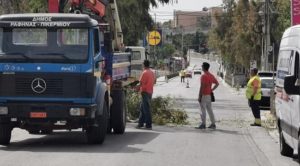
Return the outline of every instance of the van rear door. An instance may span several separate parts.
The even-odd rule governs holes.
[[[300,98],[299,94],[297,95],[289,95],[288,98],[289,105],[291,113],[292,122],[290,123],[292,124],[291,126],[293,142],[294,147],[297,147],[298,145],[298,135],[300,120],[299,121],[300,115]],[[291,67],[291,75],[299,76],[299,53],[300,52],[296,51],[294,56],[293,57]]]
[[[281,128],[286,141],[289,145],[292,145],[293,143],[291,136],[292,135],[291,122],[292,124],[291,110],[291,106],[288,99],[289,96],[285,93],[284,88],[284,79],[286,76],[291,74],[291,70],[290,72],[291,66],[291,59],[292,59],[294,55],[294,51],[288,50],[281,50],[279,54],[278,64],[277,68],[276,89],[276,101],[275,99],[276,107],[276,112],[277,114],[280,118],[280,126]]]

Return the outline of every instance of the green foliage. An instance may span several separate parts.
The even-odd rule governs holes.
[[[150,8],[151,6],[155,7],[159,4],[176,3],[172,0],[117,0],[122,29],[124,36],[124,41],[125,45],[137,45],[139,39],[142,39],[144,33],[148,30],[153,29],[153,21],[149,13]],[[1,0],[0,12],[3,13],[42,13],[47,12],[48,8],[47,4],[47,0]]]
[[[236,64],[241,65],[247,68],[249,67],[249,62],[251,59],[256,60],[260,65],[261,45],[261,39],[263,34],[260,32],[262,27],[258,25],[262,22],[262,21],[258,14],[259,8],[263,8],[262,4],[254,0],[242,0],[236,1],[232,0],[228,0],[224,5],[227,12],[220,14],[215,15],[217,22],[217,27],[210,31],[209,36],[208,42],[209,46],[213,48],[218,51],[222,58],[228,64]],[[284,0],[278,0],[273,2],[273,5],[278,14],[274,13],[271,16],[271,40],[277,44],[279,43],[282,35],[285,29],[290,26],[290,1]]]
[[[151,6],[155,7],[160,3],[162,4],[173,3],[173,0],[117,0],[120,18],[120,19],[124,36],[124,41],[125,45],[136,45],[138,44],[138,40],[143,38],[143,35],[147,32],[145,31],[152,30],[154,27],[154,23],[149,12]]]
[[[156,59],[162,60],[166,58],[167,58],[171,57],[174,52],[175,52],[175,47],[173,45],[169,44],[165,44],[160,47],[157,47],[157,51],[156,55],[159,57]]]
[[[184,54],[185,55],[187,54],[187,50],[189,49],[193,49],[197,52],[200,52],[199,47],[201,47],[201,44],[207,43],[207,38],[209,37],[205,34],[201,32],[197,32],[193,34],[184,34],[183,38],[183,42],[182,41],[182,36],[181,34],[177,34],[172,36],[172,44],[174,45],[175,49],[181,51],[181,47],[182,43],[183,43]]]
[[[45,0],[2,0],[1,3],[0,9],[1,13],[9,14],[10,13],[38,13],[36,12],[42,13],[47,12],[47,1]]]
[[[131,119],[137,119],[139,115],[139,111],[141,98],[140,94],[136,92],[133,90],[128,90],[127,93],[127,101],[128,113],[128,117]]]
[[[181,109],[177,108],[176,103],[175,105],[175,100],[169,97],[164,97],[158,96],[160,97],[153,98],[151,103],[152,115],[152,119],[154,124],[162,125],[169,124],[173,124],[182,125],[187,124],[187,119],[188,117],[186,112]],[[140,94],[136,92],[129,90],[131,91],[128,91],[127,99],[128,109],[128,115],[130,119],[137,119],[139,115],[139,110],[141,99]]]
[[[160,96],[153,99],[151,104],[152,110],[153,122],[160,125],[164,125],[169,123],[173,124],[177,124],[182,125],[187,124],[187,113],[182,110],[174,107],[176,106],[175,101],[175,100],[169,97],[162,97]]]
[[[290,13],[291,9],[290,5],[290,1],[284,0],[276,0],[274,4],[275,8],[278,13],[277,15],[273,16],[272,23],[273,24],[271,33],[274,35],[275,40],[279,43],[285,29],[289,27],[291,24],[291,15]]]

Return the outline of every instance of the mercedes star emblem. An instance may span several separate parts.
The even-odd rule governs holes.
[[[46,89],[46,83],[44,79],[40,78],[36,78],[32,81],[31,86],[32,90],[36,93],[40,93],[39,94],[44,92]]]

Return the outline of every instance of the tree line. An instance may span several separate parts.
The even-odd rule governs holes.
[[[263,4],[261,1],[251,0],[241,0],[237,1],[233,0],[226,0],[224,3],[224,12],[216,14],[215,17],[217,21],[217,26],[209,32],[208,44],[210,48],[216,50],[221,56],[224,63],[234,65],[239,65],[249,69],[251,60],[256,60],[259,67],[262,47],[263,30],[263,22],[262,18],[259,14],[263,8]],[[271,43],[275,43],[275,54],[278,54],[278,48],[280,43],[280,39],[285,29],[290,26],[290,1],[286,0],[277,0],[271,3],[273,12],[270,14],[271,34]]]
[[[124,41],[125,45],[137,45],[139,39],[141,39],[143,35],[147,30],[151,30],[154,26],[154,22],[149,13],[150,8],[158,6],[159,4],[163,4],[176,3],[178,0],[117,0],[120,18],[121,23],[124,36]],[[43,13],[48,12],[47,0],[0,0],[0,14],[15,13]],[[68,12],[67,10],[67,5],[65,11]]]

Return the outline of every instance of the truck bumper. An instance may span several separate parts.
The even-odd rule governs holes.
[[[96,104],[84,105],[77,104],[55,103],[7,103],[5,104],[0,104],[1,107],[7,107],[8,109],[8,114],[4,115],[0,115],[0,117],[15,118],[17,118],[17,120],[28,119],[51,119],[55,120],[88,119],[93,119],[95,116],[96,108]],[[71,115],[70,111],[72,107],[73,108],[84,110],[84,114],[78,115]]]

